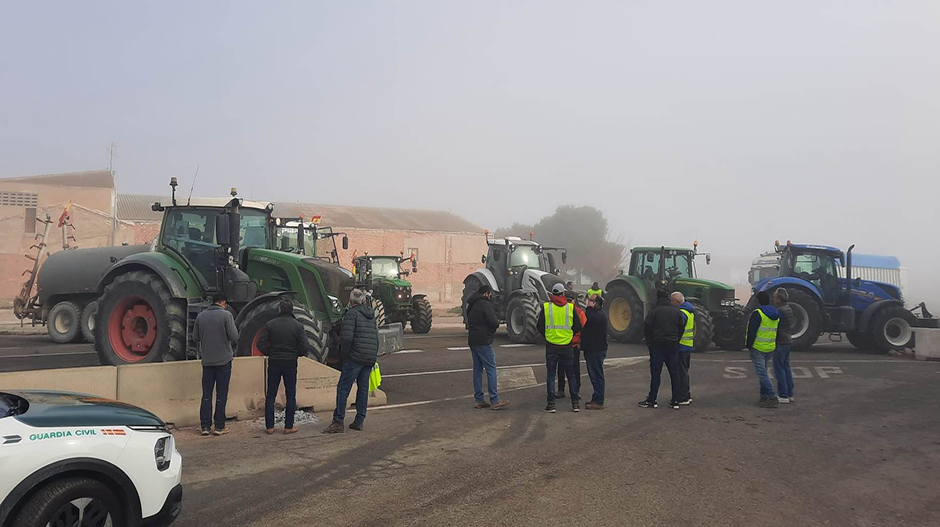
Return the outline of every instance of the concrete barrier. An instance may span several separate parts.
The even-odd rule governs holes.
[[[116,399],[117,369],[112,366],[41,370],[0,373],[0,389],[22,389],[68,391],[95,395],[103,398]]]
[[[924,328],[919,328],[915,330],[916,336],[914,352],[916,360],[940,360],[940,329]]]
[[[316,412],[333,411],[336,407],[336,388],[340,375],[339,371],[308,358],[300,358],[298,362],[297,399],[298,408],[311,408]],[[376,390],[370,395],[369,405],[387,405],[387,396],[380,390]],[[279,407],[283,407],[286,403],[283,383],[279,389],[276,400]],[[354,403],[356,386],[354,386],[348,404]]]

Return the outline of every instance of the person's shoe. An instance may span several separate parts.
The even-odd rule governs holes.
[[[572,411],[576,413],[581,411],[579,410],[581,410],[579,401],[576,401],[572,403]]]
[[[788,399],[789,403],[794,403],[796,402],[794,397],[790,396]]]
[[[323,431],[323,433],[333,434],[338,433],[344,433],[345,429],[344,428],[344,424],[340,422],[332,421],[328,428]]]
[[[485,402],[476,402],[474,406],[475,409],[481,409],[490,408],[491,406],[489,403]]]
[[[562,399],[566,398],[566,396],[564,390],[558,390],[556,394],[556,399]]]
[[[363,430],[363,422],[359,421],[355,421],[348,427],[352,430],[361,431]]]
[[[202,429],[201,432],[201,436],[206,437],[210,435],[211,433],[212,432],[208,429]]]
[[[229,433],[229,431],[226,427],[221,429],[216,429],[211,433],[215,436],[221,436]]]
[[[775,397],[772,397],[768,399],[768,400],[770,404],[770,408],[778,408],[780,403],[779,404],[779,400]]]
[[[759,407],[764,408],[776,408],[779,404],[776,398],[762,397],[759,403]]]
[[[500,410],[508,406],[511,403],[507,400],[502,400],[492,405],[491,408],[493,410]]]
[[[790,401],[789,398],[785,397],[778,397],[777,399],[780,404],[789,404]]]
[[[644,400],[638,403],[638,405],[642,408],[658,408],[658,406],[657,402],[653,401]]]
[[[675,401],[671,401],[669,404],[670,408],[677,410],[680,408],[680,403]]]
[[[603,404],[592,401],[585,405],[585,409],[588,410],[601,410],[605,409]]]
[[[556,413],[556,406],[554,403],[550,403],[545,407],[543,411],[546,413]]]
[[[267,435],[272,435],[275,433],[275,429],[273,428],[269,428],[265,430],[265,431]]]
[[[691,405],[692,401],[692,399],[690,398],[684,401],[681,401],[677,404],[685,406],[686,405]]]
[[[285,428],[283,432],[284,435],[288,435],[293,434],[298,432],[298,430],[295,426],[291,428]]]

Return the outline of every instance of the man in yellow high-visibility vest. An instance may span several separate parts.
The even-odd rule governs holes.
[[[773,367],[774,352],[776,348],[777,333],[780,321],[779,312],[770,302],[770,295],[763,290],[756,295],[758,306],[753,312],[749,320],[746,343],[746,347],[750,350],[751,359],[760,382],[760,395],[759,406],[763,408],[775,408],[780,406],[768,373],[769,368]]]
[[[573,346],[572,342],[575,334],[581,332],[582,326],[580,317],[576,315],[573,304],[568,302],[566,295],[566,289],[563,284],[558,283],[553,286],[549,301],[543,304],[538,319],[538,326],[545,338],[546,344],[547,388],[547,405],[543,411],[550,413],[556,413],[556,373],[560,364],[568,380],[569,390],[571,397],[572,409],[575,413],[580,411],[580,403],[578,390],[579,380],[575,376],[573,360]]]
[[[672,305],[678,308],[682,314],[685,322],[684,330],[680,338],[678,348],[680,387],[679,399],[678,401],[680,405],[689,405],[692,401],[690,390],[690,381],[689,372],[691,360],[691,355],[694,345],[695,321],[695,316],[694,307],[691,303],[686,301],[683,293],[677,291],[672,293],[671,298]]]

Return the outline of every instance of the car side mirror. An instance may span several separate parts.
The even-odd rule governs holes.
[[[487,258],[484,254],[481,258],[481,264],[486,264]]]
[[[342,247],[344,250],[348,250],[349,244],[348,237],[344,235],[342,239]]]
[[[216,217],[215,230],[216,240],[219,245],[230,245],[230,227],[228,215],[224,214],[221,214]]]
[[[562,255],[562,262],[566,264],[567,262],[567,252],[563,252]]]

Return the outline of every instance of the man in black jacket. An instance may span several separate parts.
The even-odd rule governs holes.
[[[344,433],[344,418],[348,397],[354,381],[357,385],[356,406],[356,416],[354,422],[350,425],[350,429],[359,431],[363,430],[369,394],[369,378],[377,357],[378,347],[378,333],[374,310],[366,304],[366,294],[360,289],[354,289],[350,296],[351,308],[347,311],[343,320],[341,334],[341,356],[343,363],[337,390],[336,408],[333,415],[333,420],[324,433]]]
[[[296,389],[298,362],[298,356],[306,356],[308,344],[303,325],[293,317],[293,302],[285,297],[278,304],[279,316],[267,322],[257,344],[258,348],[268,359],[268,370],[265,403],[265,422],[267,434],[274,434],[274,410],[275,402],[281,378],[284,382],[286,401],[284,434],[292,434],[298,430],[293,426],[296,408]]]
[[[607,337],[608,318],[603,309],[603,298],[599,295],[591,295],[588,300],[588,306],[585,312],[587,321],[581,333],[581,347],[583,351],[589,377],[594,389],[591,401],[584,406],[588,410],[603,410],[605,398],[605,381],[603,367],[603,363],[606,357],[608,348]]]
[[[475,408],[490,408],[497,410],[504,408],[510,403],[505,400],[500,400],[497,389],[497,370],[494,350],[492,344],[495,333],[499,325],[491,300],[493,292],[489,285],[483,285],[468,301],[467,313],[468,343],[471,350],[473,365],[473,377]],[[485,402],[482,386],[482,378],[484,369],[487,375],[487,383],[489,395],[489,402]]]
[[[645,322],[645,336],[650,356],[651,382],[649,396],[638,405],[645,408],[656,408],[658,392],[660,387],[662,367],[665,363],[671,379],[672,397],[669,406],[674,409],[679,409],[680,378],[678,350],[679,341],[685,327],[685,320],[680,310],[671,304],[668,291],[660,289],[657,293],[657,305],[650,313]]]

